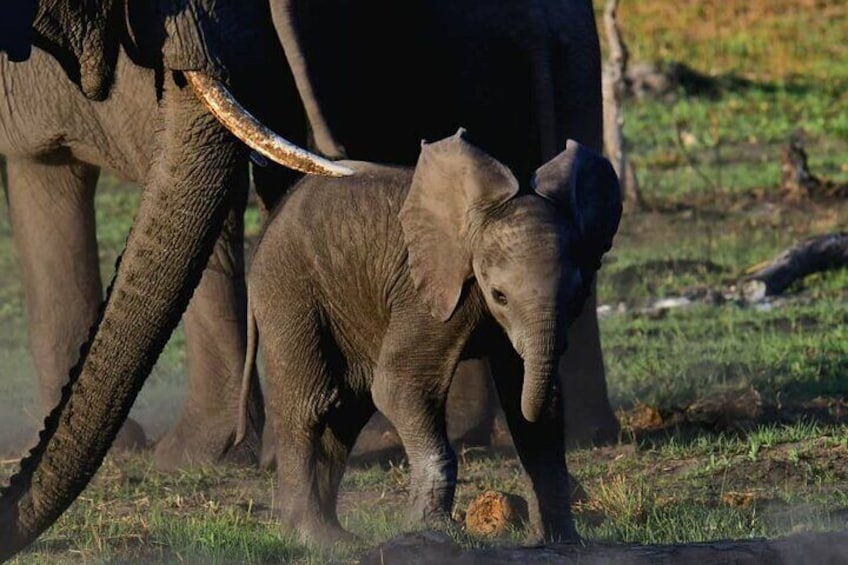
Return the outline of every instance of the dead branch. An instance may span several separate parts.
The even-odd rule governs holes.
[[[636,174],[631,162],[627,158],[624,146],[623,127],[624,120],[623,116],[622,103],[626,93],[626,75],[628,60],[628,51],[618,28],[617,17],[618,0],[607,0],[603,19],[609,47],[609,59],[604,69],[602,82],[604,125],[604,143],[606,151],[619,177],[626,210],[638,210],[641,206],[641,199]]]
[[[839,232],[810,238],[791,248],[784,251],[773,260],[753,266],[747,270],[742,280],[748,290],[742,290],[747,294],[754,293],[769,296],[781,294],[795,282],[811,274],[841,268],[848,267],[848,232]],[[765,287],[758,290],[749,283],[753,281],[758,282]]]
[[[799,201],[812,198],[843,198],[848,197],[848,183],[842,183],[820,178],[811,172],[808,165],[808,157],[801,141],[793,138],[783,149],[781,153],[781,191],[786,199],[792,201]]]

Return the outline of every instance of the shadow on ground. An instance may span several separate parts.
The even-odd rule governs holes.
[[[379,546],[365,555],[359,562],[364,565],[402,564],[442,564],[446,563],[467,564],[532,563],[578,563],[582,565],[621,564],[630,565],[728,563],[739,564],[798,564],[845,563],[848,559],[848,532],[801,534],[778,539],[729,540],[684,544],[645,545],[637,544],[557,544],[540,546],[487,549],[463,549],[443,534],[428,531],[400,536]]]

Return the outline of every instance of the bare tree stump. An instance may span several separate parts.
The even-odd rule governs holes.
[[[609,61],[604,67],[602,78],[603,114],[604,124],[604,141],[605,149],[619,178],[626,212],[639,210],[642,204],[635,171],[626,154],[622,129],[624,121],[622,103],[627,89],[626,78],[628,59],[628,52],[621,36],[617,21],[617,12],[618,0],[608,0],[604,12],[604,26],[609,46]]]
[[[793,138],[783,149],[781,153],[781,190],[785,199],[796,202],[812,198],[843,198],[848,196],[848,183],[841,183],[830,180],[821,179],[811,172],[808,165],[808,157],[801,141]]]
[[[765,296],[772,296],[781,294],[795,282],[811,274],[839,268],[848,267],[848,232],[840,232],[811,238],[783,252],[773,260],[750,267],[741,281],[742,294],[750,301],[755,301]]]

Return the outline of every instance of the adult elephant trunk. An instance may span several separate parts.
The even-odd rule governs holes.
[[[159,153],[146,184],[146,191],[99,319],[57,406],[46,419],[38,442],[0,497],[0,562],[26,546],[55,521],[85,487],[99,467],[139,391],[180,318],[201,275],[230,206],[228,187],[242,185],[233,178],[247,174],[247,149],[216,119],[190,89],[169,80],[164,87],[162,117],[165,127],[159,135]]]
[[[521,408],[524,418],[530,422],[536,422],[540,418],[549,397],[552,381],[556,377],[560,354],[556,346],[557,321],[552,319],[538,321],[532,324],[529,334],[523,345],[522,355],[524,362],[524,378],[521,396]]]

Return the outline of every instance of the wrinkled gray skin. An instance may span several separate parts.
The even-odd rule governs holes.
[[[36,48],[28,64],[13,64],[0,58],[0,80],[6,87],[0,91],[0,151],[7,159],[6,189],[15,243],[20,258],[26,292],[31,351],[37,371],[45,415],[59,402],[68,371],[78,359],[80,347],[95,323],[103,296],[95,234],[94,195],[100,168],[109,168],[123,178],[143,185],[154,163],[158,106],[154,71],[135,65],[122,53],[109,99],[97,103],[85,97],[50,55]],[[224,460],[242,463],[257,462],[263,417],[260,394],[252,396],[248,439],[235,450],[231,444],[237,415],[237,393],[244,350],[243,212],[247,190],[247,164],[243,164],[228,189],[236,198],[200,283],[184,316],[189,370],[189,390],[184,411],[176,427],[157,444],[155,456],[160,469]],[[133,433],[121,433],[114,447],[135,444]]]
[[[40,440],[0,496],[0,562],[29,544],[65,510],[95,473],[127,415],[137,393],[186,308],[207,264],[215,276],[206,276],[198,296],[202,299],[214,285],[227,284],[240,270],[239,244],[225,241],[238,227],[247,184],[248,150],[212,116],[185,81],[182,71],[196,71],[225,83],[258,118],[294,142],[305,146],[307,134],[300,103],[266,3],[260,0],[164,2],[130,2],[126,20],[124,4],[111,0],[81,3],[64,0],[40,0],[32,36],[36,47],[57,61],[77,91],[43,79],[56,71],[51,59],[35,49],[29,62],[3,66],[0,134],[9,162],[9,176],[31,181],[9,189],[17,239],[24,245],[32,244],[33,238],[60,236],[57,244],[82,252],[85,260],[56,268],[69,288],[97,269],[92,247],[90,195],[97,173],[92,164],[109,167],[144,182],[144,194],[115,278],[59,403],[47,419]],[[74,328],[62,328],[63,333],[85,332],[91,317],[90,304],[97,299],[97,284],[87,281],[72,298],[85,297]],[[220,317],[232,326],[244,314],[223,303],[208,318]],[[35,305],[34,324],[51,317],[50,306]],[[62,373],[46,380],[60,383],[69,373],[58,359],[52,369]],[[230,397],[237,400],[239,378],[226,377]],[[38,265],[24,265],[37,283],[45,284]],[[273,192],[285,186],[286,171],[276,171]],[[51,207],[75,206],[73,214],[50,214]],[[32,225],[19,221],[21,209],[33,211]],[[244,349],[242,343],[230,341],[221,348],[236,347],[231,358]],[[217,354],[206,342],[200,358]],[[202,430],[220,441],[222,429]],[[233,405],[212,400],[234,416]],[[193,325],[203,331],[209,319]],[[154,106],[136,108],[138,100]],[[259,189],[268,175],[258,175]],[[215,246],[226,223],[222,244]],[[193,436],[199,443],[209,439],[202,435]],[[281,108],[289,113],[282,122]]]
[[[0,560],[17,552],[47,528],[79,494],[99,466],[144,381],[190,300],[230,211],[244,196],[234,192],[246,170],[247,150],[210,115],[185,84],[182,71],[200,71],[225,83],[267,125],[301,146],[309,139],[322,154],[412,165],[417,160],[419,139],[442,139],[463,123],[474,132],[476,144],[524,179],[561,151],[568,136],[598,151],[601,145],[600,55],[591,2],[587,0],[485,0],[340,3],[335,0],[262,0],[97,1],[39,0],[34,28],[33,43],[56,59],[69,77],[90,100],[105,100],[113,87],[122,49],[141,67],[153,69],[159,102],[154,128],[153,162],[144,181],[145,193],[108,297],[57,406],[47,419],[39,442],[0,496]],[[561,361],[581,399],[569,413],[569,434],[583,427],[583,438],[615,431],[617,425],[608,404],[593,297],[570,331],[572,346]],[[292,179],[287,170],[274,166],[254,171],[258,194],[268,208]],[[281,43],[292,75],[278,63]],[[50,143],[75,143],[79,140],[51,138]]]
[[[249,307],[256,324],[249,339],[248,376],[254,360],[257,329],[267,372],[267,414],[278,440],[277,501],[283,522],[308,542],[328,543],[348,538],[336,515],[336,496],[350,448],[376,406],[397,428],[411,465],[410,525],[447,520],[452,506],[458,465],[447,438],[445,405],[452,374],[460,359],[487,356],[518,454],[533,486],[529,504],[536,540],[572,540],[577,538],[570,512],[564,446],[562,395],[556,373],[560,356],[566,348],[566,330],[582,308],[603,252],[609,249],[620,218],[621,199],[615,174],[607,160],[570,140],[566,150],[536,171],[531,189],[522,187],[506,167],[467,141],[461,131],[451,138],[424,146],[415,170],[351,162],[358,175],[345,179],[304,179],[273,217],[254,252],[248,276]]]
[[[600,153],[602,146],[602,105],[600,87],[600,49],[590,0],[463,0],[459,1],[387,0],[353,3],[330,0],[288,0],[271,2],[271,10],[283,44],[312,129],[315,146],[326,155],[413,166],[417,160],[420,139],[444,139],[463,125],[473,134],[475,143],[509,167],[521,179],[529,178],[535,169],[562,151],[564,139],[572,138]],[[617,439],[619,426],[609,404],[594,299],[592,294],[583,313],[573,325],[569,336],[573,346],[561,360],[560,375],[579,400],[566,407],[566,429],[569,445],[584,445]],[[474,415],[458,429],[479,428],[477,420],[492,422],[494,406],[462,402],[473,395],[460,391],[453,393],[459,401],[454,415]],[[466,369],[458,383],[472,390],[487,386],[488,376]]]

